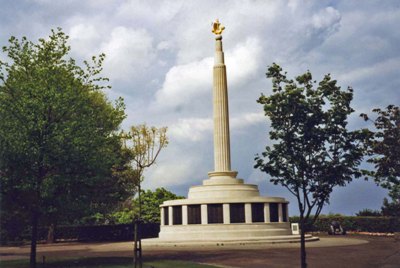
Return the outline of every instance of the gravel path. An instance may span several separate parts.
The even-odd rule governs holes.
[[[143,246],[143,253],[145,260],[169,259],[176,260],[184,260],[218,265],[224,267],[299,267],[299,244],[294,243],[286,244],[226,245],[214,245],[197,247],[193,246],[173,246],[169,247],[157,246]],[[362,267],[369,267],[400,268],[400,240],[393,237],[373,237],[352,235],[349,236],[321,237],[320,241],[307,243],[307,258],[309,267],[349,267],[353,268]],[[133,249],[132,242],[118,242],[114,243],[59,243],[48,245],[38,245],[38,260],[44,256],[48,258],[89,257],[131,257]],[[0,260],[5,260],[29,258],[29,245],[20,247],[0,247]]]

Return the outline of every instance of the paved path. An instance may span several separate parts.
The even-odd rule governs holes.
[[[299,267],[299,244],[289,243],[283,244],[231,245],[227,246],[218,245],[197,247],[193,246],[178,247],[143,246],[145,259],[172,259],[185,260],[203,263],[215,264],[224,267]],[[307,254],[309,267],[349,267],[353,268],[362,267],[373,267],[396,268],[400,267],[400,240],[390,237],[335,236],[337,237],[321,237],[320,241],[307,243]],[[132,242],[118,242],[116,243],[59,243],[51,245],[38,245],[38,260],[43,256],[50,258],[81,257],[105,257],[109,256],[132,257]],[[29,245],[20,247],[0,247],[0,260],[29,258]]]

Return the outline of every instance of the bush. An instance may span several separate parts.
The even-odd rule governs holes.
[[[328,232],[330,225],[332,221],[338,221],[346,231],[352,231],[379,232],[387,233],[400,232],[400,217],[382,217],[352,216],[320,216],[314,224],[311,224],[311,221],[307,222],[305,230],[308,231],[319,231]],[[290,222],[294,223],[299,222],[299,216],[290,217]]]
[[[65,239],[72,240],[70,239],[87,242],[90,241],[133,241],[133,224],[119,224],[117,225],[104,225],[82,226],[63,226],[57,227],[55,232],[56,236],[56,240]],[[160,224],[153,224],[145,223],[141,225],[141,230],[142,238],[152,238],[157,237],[160,230]]]
[[[356,216],[372,216],[377,217],[382,216],[382,213],[379,211],[377,210],[367,209],[368,208],[361,210],[357,213],[356,212]]]
[[[102,225],[80,226],[57,226],[55,229],[55,240],[69,240],[90,242],[107,241],[133,241],[133,224],[119,224],[117,225]],[[156,223],[143,223],[141,226],[141,230],[142,238],[153,238],[157,237],[160,230],[160,225]],[[27,228],[27,231],[22,232],[18,238],[13,240],[11,239],[5,240],[2,236],[1,245],[12,244],[16,242],[30,241],[30,232]],[[48,228],[38,228],[38,241],[46,241]]]

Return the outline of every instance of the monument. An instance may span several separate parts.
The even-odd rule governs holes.
[[[214,171],[208,172],[208,179],[204,180],[202,185],[190,187],[187,199],[165,201],[161,206],[161,224],[159,236],[160,241],[182,242],[187,241],[206,241],[210,242],[221,241],[250,241],[259,240],[289,241],[298,240],[299,236],[292,235],[288,214],[288,201],[280,197],[261,197],[257,185],[247,184],[241,179],[237,178],[238,172],[231,170],[230,143],[229,117],[226,66],[224,62],[224,55],[222,41],[222,33],[225,28],[216,20],[213,24],[212,31],[215,35],[215,51],[213,73],[213,110],[214,132]]]

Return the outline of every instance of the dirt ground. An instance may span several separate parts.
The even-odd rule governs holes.
[[[295,243],[287,244],[228,245],[198,246],[171,246],[167,247],[153,246],[143,246],[144,261],[149,260],[167,259],[172,260],[183,260],[217,265],[223,267],[299,267],[299,244]],[[362,267],[371,267],[400,268],[400,239],[396,237],[376,237],[351,235],[330,237],[323,236],[320,241],[307,243],[307,260],[309,267],[349,267],[353,268]],[[116,243],[58,243],[50,245],[39,245],[38,252],[38,261],[43,255],[47,258],[90,257],[132,257],[133,246],[131,242],[118,242]],[[29,245],[20,247],[0,247],[0,260],[5,260],[29,258]]]

